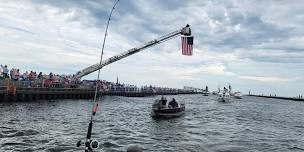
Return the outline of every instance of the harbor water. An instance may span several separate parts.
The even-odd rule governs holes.
[[[129,145],[138,145],[146,151],[173,152],[255,152],[264,151],[262,152],[274,151],[282,152],[293,151],[295,152],[304,151],[304,102],[300,102],[284,100],[243,96],[243,99],[235,99],[229,103],[221,103],[216,101],[216,96],[188,95],[167,96],[170,100],[173,96],[177,101],[184,100],[186,104],[186,112],[184,116],[171,119],[152,119],[150,116],[151,105],[155,99],[161,96],[141,97],[136,98],[113,96],[105,96],[99,102],[99,110],[96,114],[92,138],[97,139],[100,143],[100,148],[95,151],[116,152],[124,152]],[[89,100],[55,100],[51,101],[13,102],[0,102],[0,152],[15,151],[24,151],[28,152],[35,151],[58,152],[65,151],[67,152],[84,151],[84,147],[76,147],[77,141],[85,138],[93,102]]]

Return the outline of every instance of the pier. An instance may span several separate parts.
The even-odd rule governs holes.
[[[285,100],[300,101],[304,101],[304,99],[302,98],[291,97],[287,97],[273,96],[259,95],[253,95],[251,94],[247,96],[261,97],[262,98],[269,98],[280,99]]]
[[[7,86],[5,87],[1,86],[3,87],[0,87],[0,101],[24,101],[43,100],[47,100],[68,99],[90,99],[94,97],[94,90],[73,88],[17,88],[14,90]]]
[[[36,87],[17,87],[13,85],[8,85],[10,86],[0,86],[0,102],[3,101],[7,102],[22,101],[46,100],[50,100],[71,99],[93,99],[94,97],[95,89],[91,88],[58,88]],[[103,95],[115,96],[136,97],[142,97],[156,95],[165,95],[188,94],[198,94],[198,92],[186,92],[182,91],[176,92],[169,92],[164,91],[160,92],[142,91],[103,91],[99,90],[98,92],[98,96]]]

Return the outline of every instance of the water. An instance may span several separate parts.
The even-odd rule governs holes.
[[[215,100],[215,96],[204,97],[201,95],[180,95],[176,96],[167,96],[167,98],[175,97],[178,100],[184,100],[186,103],[186,114],[180,118],[155,120],[150,117],[150,107],[154,100],[160,96],[140,98],[116,97],[104,97],[100,105],[93,128],[93,133],[92,137],[100,141],[100,147],[98,151],[114,152],[125,151],[128,146],[134,144],[140,145],[146,151],[187,152],[214,152],[237,152],[280,151],[284,152],[289,151],[304,151],[304,102],[299,102],[284,100],[248,97],[229,103],[220,103]],[[91,101],[85,100],[64,100],[60,101],[44,101],[9,103],[0,103],[0,152],[13,151],[45,151],[49,152],[62,151],[72,152],[77,151],[84,151],[83,147],[79,148],[76,147],[76,142],[81,139],[85,138],[92,105]]]

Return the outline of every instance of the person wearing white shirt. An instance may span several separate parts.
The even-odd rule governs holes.
[[[9,71],[7,67],[7,66],[6,64],[3,68],[3,74],[4,78],[9,78],[9,74],[8,76]]]
[[[3,76],[3,65],[1,63],[0,68],[0,80]]]

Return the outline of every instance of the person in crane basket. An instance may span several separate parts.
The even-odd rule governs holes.
[[[191,34],[191,29],[189,28],[190,26],[191,25],[187,24],[184,32],[183,35],[188,36],[192,35]]]

